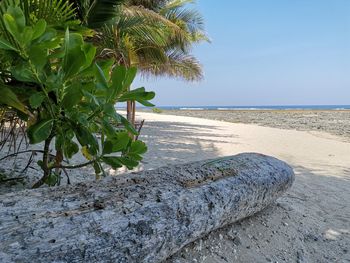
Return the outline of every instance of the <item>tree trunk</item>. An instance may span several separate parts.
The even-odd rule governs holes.
[[[50,148],[50,144],[54,136],[51,133],[50,135],[45,141],[43,155],[42,164],[43,176],[31,187],[34,188],[38,188],[44,184],[47,179],[50,175],[51,171],[48,166],[49,164],[50,152],[49,154]]]
[[[128,101],[127,104],[127,118],[131,125],[135,128],[136,128],[135,125],[136,106],[136,102],[134,101]],[[134,141],[136,137],[136,136],[130,133],[129,135]]]
[[[131,124],[132,118],[132,103],[131,101],[127,101],[127,119]]]
[[[131,121],[133,126],[135,127],[136,110],[136,102],[134,101],[132,101],[132,114]]]
[[[274,158],[258,154],[241,154],[236,156],[182,165],[172,166],[115,177],[109,177],[98,182],[83,183],[70,186],[29,190],[3,195],[0,199],[0,262],[95,262],[142,263],[160,262],[191,242],[217,229],[260,211],[273,202],[292,186],[295,174],[287,164]]]
[[[127,104],[127,118],[130,123],[134,126],[135,126],[135,121],[136,109],[136,105],[135,101],[128,101]]]

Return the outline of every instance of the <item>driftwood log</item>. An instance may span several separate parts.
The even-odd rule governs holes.
[[[100,182],[84,183],[70,186],[23,191],[0,196],[0,262],[160,262],[176,252],[187,244],[219,228],[260,211],[280,197],[294,182],[294,173],[287,164],[274,158],[258,154],[249,153],[215,160],[198,162],[184,165],[172,166],[132,174],[106,178]]]

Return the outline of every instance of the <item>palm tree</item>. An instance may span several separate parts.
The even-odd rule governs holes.
[[[192,0],[104,0],[100,1],[92,0],[75,0],[75,5],[80,18],[87,27],[95,29],[99,32],[97,42],[101,48],[101,53],[102,57],[114,57],[120,64],[124,64],[128,66],[135,66],[145,75],[177,77],[192,81],[201,79],[202,75],[202,70],[199,63],[190,53],[193,44],[203,41],[209,41],[204,32],[204,22],[202,17],[197,11],[185,8],[186,4],[195,2]]]
[[[204,32],[204,24],[203,19],[197,11],[185,8],[186,4],[194,2],[190,0],[130,0],[120,1],[106,0],[99,2],[88,0],[79,0],[77,5],[81,19],[88,27],[96,29],[98,33],[95,39],[100,47],[100,58],[108,58],[112,57],[120,64],[130,67],[136,67],[145,76],[165,76],[179,78],[191,81],[202,79],[202,69],[200,63],[191,53],[192,44],[209,40]],[[134,124],[135,112],[135,103],[129,102],[127,107],[128,119]]]
[[[114,58],[118,64],[138,68],[140,73],[145,76],[164,76],[180,78],[190,81],[202,79],[202,69],[200,63],[191,53],[192,46],[200,41],[209,41],[204,32],[203,17],[196,11],[188,9],[184,6],[194,0],[59,0],[22,0],[21,4],[29,17],[43,18],[50,24],[59,27],[63,25],[68,21],[76,19],[80,20],[83,26],[93,29],[96,33],[92,39],[100,48],[100,59]],[[133,124],[135,113],[135,103],[129,101],[127,109],[129,119]],[[0,5],[0,14],[8,4],[16,0],[1,0]],[[0,24],[0,37],[2,28]]]

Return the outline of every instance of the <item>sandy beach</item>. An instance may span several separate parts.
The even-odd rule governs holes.
[[[181,116],[196,117],[230,122],[234,123],[257,124],[262,126],[285,129],[291,129],[303,131],[317,131],[324,132],[343,137],[345,141],[350,141],[350,110],[166,110],[163,114],[168,114]]]
[[[212,234],[190,246],[176,256],[168,262],[324,262],[350,262],[350,220],[350,205],[348,201],[350,197],[350,143],[343,142],[343,138],[320,132],[312,132],[289,130],[242,124],[236,124],[196,118],[143,113],[138,117],[148,119],[142,137],[149,145],[149,151],[145,158],[145,163],[152,158],[150,162],[168,164],[177,163],[228,155],[244,152],[258,152],[274,156],[291,164],[295,170],[297,177],[295,184],[290,192],[278,201],[276,205],[249,219]]]
[[[140,169],[151,169],[170,164],[183,163],[246,152],[257,152],[277,157],[287,162],[295,169],[296,181],[292,189],[273,206],[250,218],[215,232],[188,246],[168,260],[167,263],[194,262],[212,263],[221,262],[350,262],[350,190],[350,143],[342,137],[333,134],[305,128],[306,131],[265,127],[254,124],[240,124],[199,118],[139,112],[137,118],[146,120],[140,139],[145,141],[149,148]],[[92,169],[83,169],[72,172],[71,181],[94,180]],[[21,156],[16,161],[18,171],[26,156]],[[9,161],[0,163],[1,168],[13,165]],[[31,169],[28,174],[39,176],[39,171]],[[113,170],[107,170],[111,174],[118,174]]]
[[[0,262],[119,263],[350,263],[350,0],[267,1],[123,0],[80,1],[62,0],[0,0]]]

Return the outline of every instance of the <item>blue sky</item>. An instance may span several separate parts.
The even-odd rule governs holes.
[[[157,94],[154,101],[157,106],[178,106],[185,105],[190,106],[215,105],[285,105],[350,104],[350,0],[228,0],[224,1],[198,0],[195,6],[203,15],[206,22],[206,29],[212,41],[212,44],[202,44],[194,48],[194,53],[202,63],[205,77],[203,81],[196,83],[187,83],[183,81],[162,78],[145,80],[140,78],[134,83],[135,87],[144,86],[149,90],[154,90]]]

